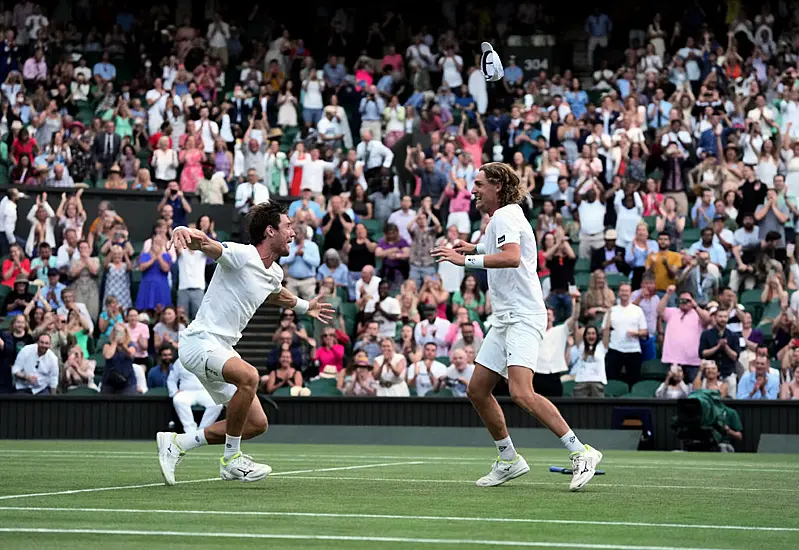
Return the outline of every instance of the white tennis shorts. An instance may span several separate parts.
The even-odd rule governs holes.
[[[508,375],[508,366],[519,366],[528,368],[534,371],[537,364],[540,346],[543,337],[540,319],[520,318],[509,318],[504,322],[493,325],[485,337],[476,357],[475,362],[497,373],[507,379]]]
[[[223,366],[231,357],[241,357],[231,346],[218,337],[207,332],[189,332],[185,331],[180,334],[179,357],[183,366],[196,376],[217,404],[227,404],[236,392],[236,387],[224,380],[222,373]]]

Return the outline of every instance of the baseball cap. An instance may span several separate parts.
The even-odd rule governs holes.
[[[482,42],[481,47],[482,54],[480,63],[481,71],[488,82],[494,82],[502,79],[504,75],[504,70],[499,56],[494,50],[491,44],[487,42]]]

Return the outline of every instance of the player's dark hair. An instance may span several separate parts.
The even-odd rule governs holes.
[[[245,227],[247,232],[250,237],[251,244],[257,245],[265,240],[267,227],[271,227],[277,231],[281,220],[281,215],[286,214],[286,210],[283,205],[275,201],[270,201],[253,206],[246,216]]]

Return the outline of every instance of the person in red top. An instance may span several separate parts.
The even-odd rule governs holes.
[[[483,148],[487,140],[487,134],[479,112],[474,112],[479,131],[474,129],[470,129],[464,133],[464,128],[467,117],[465,114],[462,118],[457,137],[457,142],[464,152],[469,153],[474,163],[475,170],[479,170],[482,165],[483,159]]]
[[[32,138],[26,128],[22,128],[17,137],[13,141],[11,150],[13,163],[16,165],[19,164],[21,157],[26,156],[29,158],[31,167],[33,164],[34,158],[38,152],[38,146],[34,138]]]
[[[149,145],[151,150],[155,150],[158,146],[158,142],[162,136],[166,136],[169,140],[169,147],[170,151],[173,147],[173,144],[171,136],[172,132],[172,128],[169,122],[164,121],[161,126],[161,131],[154,134],[149,138]]]
[[[1,268],[2,274],[2,285],[12,288],[18,276],[23,275],[27,276],[30,272],[30,261],[25,256],[22,248],[17,244],[10,245],[9,257],[3,260]]]

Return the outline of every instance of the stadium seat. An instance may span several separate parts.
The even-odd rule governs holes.
[[[629,282],[629,277],[623,274],[619,273],[610,273],[606,275],[606,277],[608,286],[615,291],[624,282]]]
[[[168,396],[169,392],[167,387],[163,386],[164,387],[157,387],[148,389],[148,391],[145,395],[156,396]]]
[[[440,357],[436,357],[436,361],[437,361],[446,366],[450,366],[450,358],[447,356],[438,356]]]
[[[575,284],[582,292],[588,288],[590,281],[590,274],[586,272],[582,273],[575,273],[574,278]]]
[[[99,393],[97,389],[90,388],[87,386],[78,386],[76,387],[68,388],[67,393],[71,395],[81,396],[86,395],[98,395]]]
[[[369,237],[373,239],[373,240],[377,240],[376,235],[378,234],[382,234],[383,230],[383,223],[379,220],[369,219],[365,219],[360,222],[366,227]]]
[[[655,358],[644,362],[642,365],[641,377],[645,380],[656,380],[660,382],[664,380],[670,366],[659,359]]]
[[[630,396],[635,397],[654,397],[656,390],[662,382],[651,380],[643,380],[634,384],[630,392]]]
[[[570,380],[562,382],[563,392],[563,397],[573,397],[573,391],[575,383],[574,380]]]
[[[437,392],[428,392],[424,397],[453,397],[454,395],[451,389],[445,387]]]
[[[274,391],[271,395],[274,396],[290,396],[290,392],[291,388],[287,386],[283,386]]]
[[[340,396],[341,392],[336,388],[336,379],[323,379],[321,378],[307,383],[306,385],[311,391],[311,396]]]
[[[575,264],[574,273],[586,273],[590,272],[590,259],[584,258],[579,258]]]
[[[337,287],[336,290],[336,294],[339,299],[343,303],[345,303],[350,302],[349,293],[348,289],[344,287]]]
[[[625,382],[617,380],[609,380],[605,387],[605,397],[621,397],[630,393],[628,384]]]
[[[683,233],[683,243],[685,248],[689,248],[693,244],[699,240],[701,236],[701,231],[697,228],[686,228]]]

